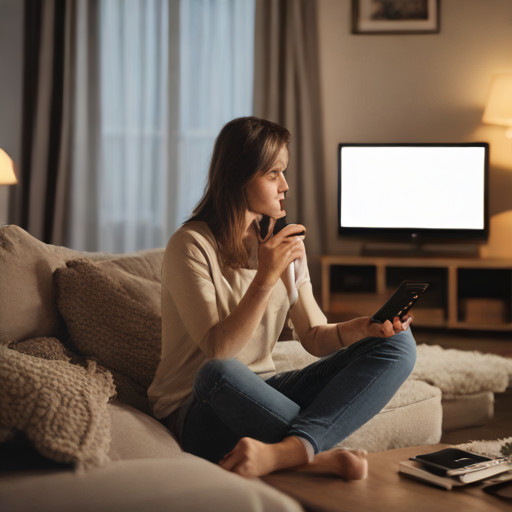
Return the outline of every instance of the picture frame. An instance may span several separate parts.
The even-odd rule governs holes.
[[[434,34],[440,32],[440,0],[352,0],[352,33],[369,35],[376,34]]]

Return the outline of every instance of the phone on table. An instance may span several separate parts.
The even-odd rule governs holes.
[[[412,281],[403,281],[398,288],[381,308],[371,317],[371,321],[375,323],[383,323],[387,320],[393,321],[394,317],[399,317],[401,321],[403,317],[408,314],[411,309],[427,289],[430,283],[426,282]]]

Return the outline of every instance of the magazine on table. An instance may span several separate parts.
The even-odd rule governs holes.
[[[448,448],[436,452],[416,456],[399,463],[399,472],[447,489],[457,486],[462,486],[467,484],[484,480],[500,474],[512,471],[512,466],[506,458],[491,458],[455,448]]]

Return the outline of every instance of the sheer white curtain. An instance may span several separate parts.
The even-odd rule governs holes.
[[[252,115],[253,91],[254,44],[255,0],[180,0],[171,5],[171,24],[174,13],[179,19],[179,37],[171,38],[171,54],[176,44],[179,48],[171,58],[171,74],[176,73],[178,77],[171,89],[171,101],[178,102],[180,108],[170,108],[172,129],[170,133],[170,178],[167,189],[167,237],[187,219],[204,192],[209,162],[215,138],[223,125],[235,117]]]
[[[129,252],[141,249],[161,246],[163,238],[164,184],[166,179],[167,167],[166,146],[167,142],[168,62],[168,0],[102,0],[100,5],[101,127],[101,173],[99,183],[99,249],[111,252]]]
[[[202,196],[214,140],[223,124],[234,118],[252,114],[254,49],[254,0],[100,0],[100,95],[101,119],[98,182],[97,249],[112,252],[129,252],[147,248],[163,247],[174,230],[189,217],[194,206]]]

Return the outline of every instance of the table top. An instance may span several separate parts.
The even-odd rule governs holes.
[[[450,446],[439,444],[429,446],[411,447],[368,454],[369,468],[368,478],[361,481],[347,481],[334,477],[309,473],[305,470],[274,473],[261,478],[268,484],[298,500],[306,510],[329,512],[333,511],[360,512],[390,511],[397,512],[438,512],[459,510],[466,512],[510,512],[512,509],[510,501],[487,494],[482,489],[482,484],[473,484],[448,490],[430,485],[398,473],[399,462],[413,456],[439,450]]]

